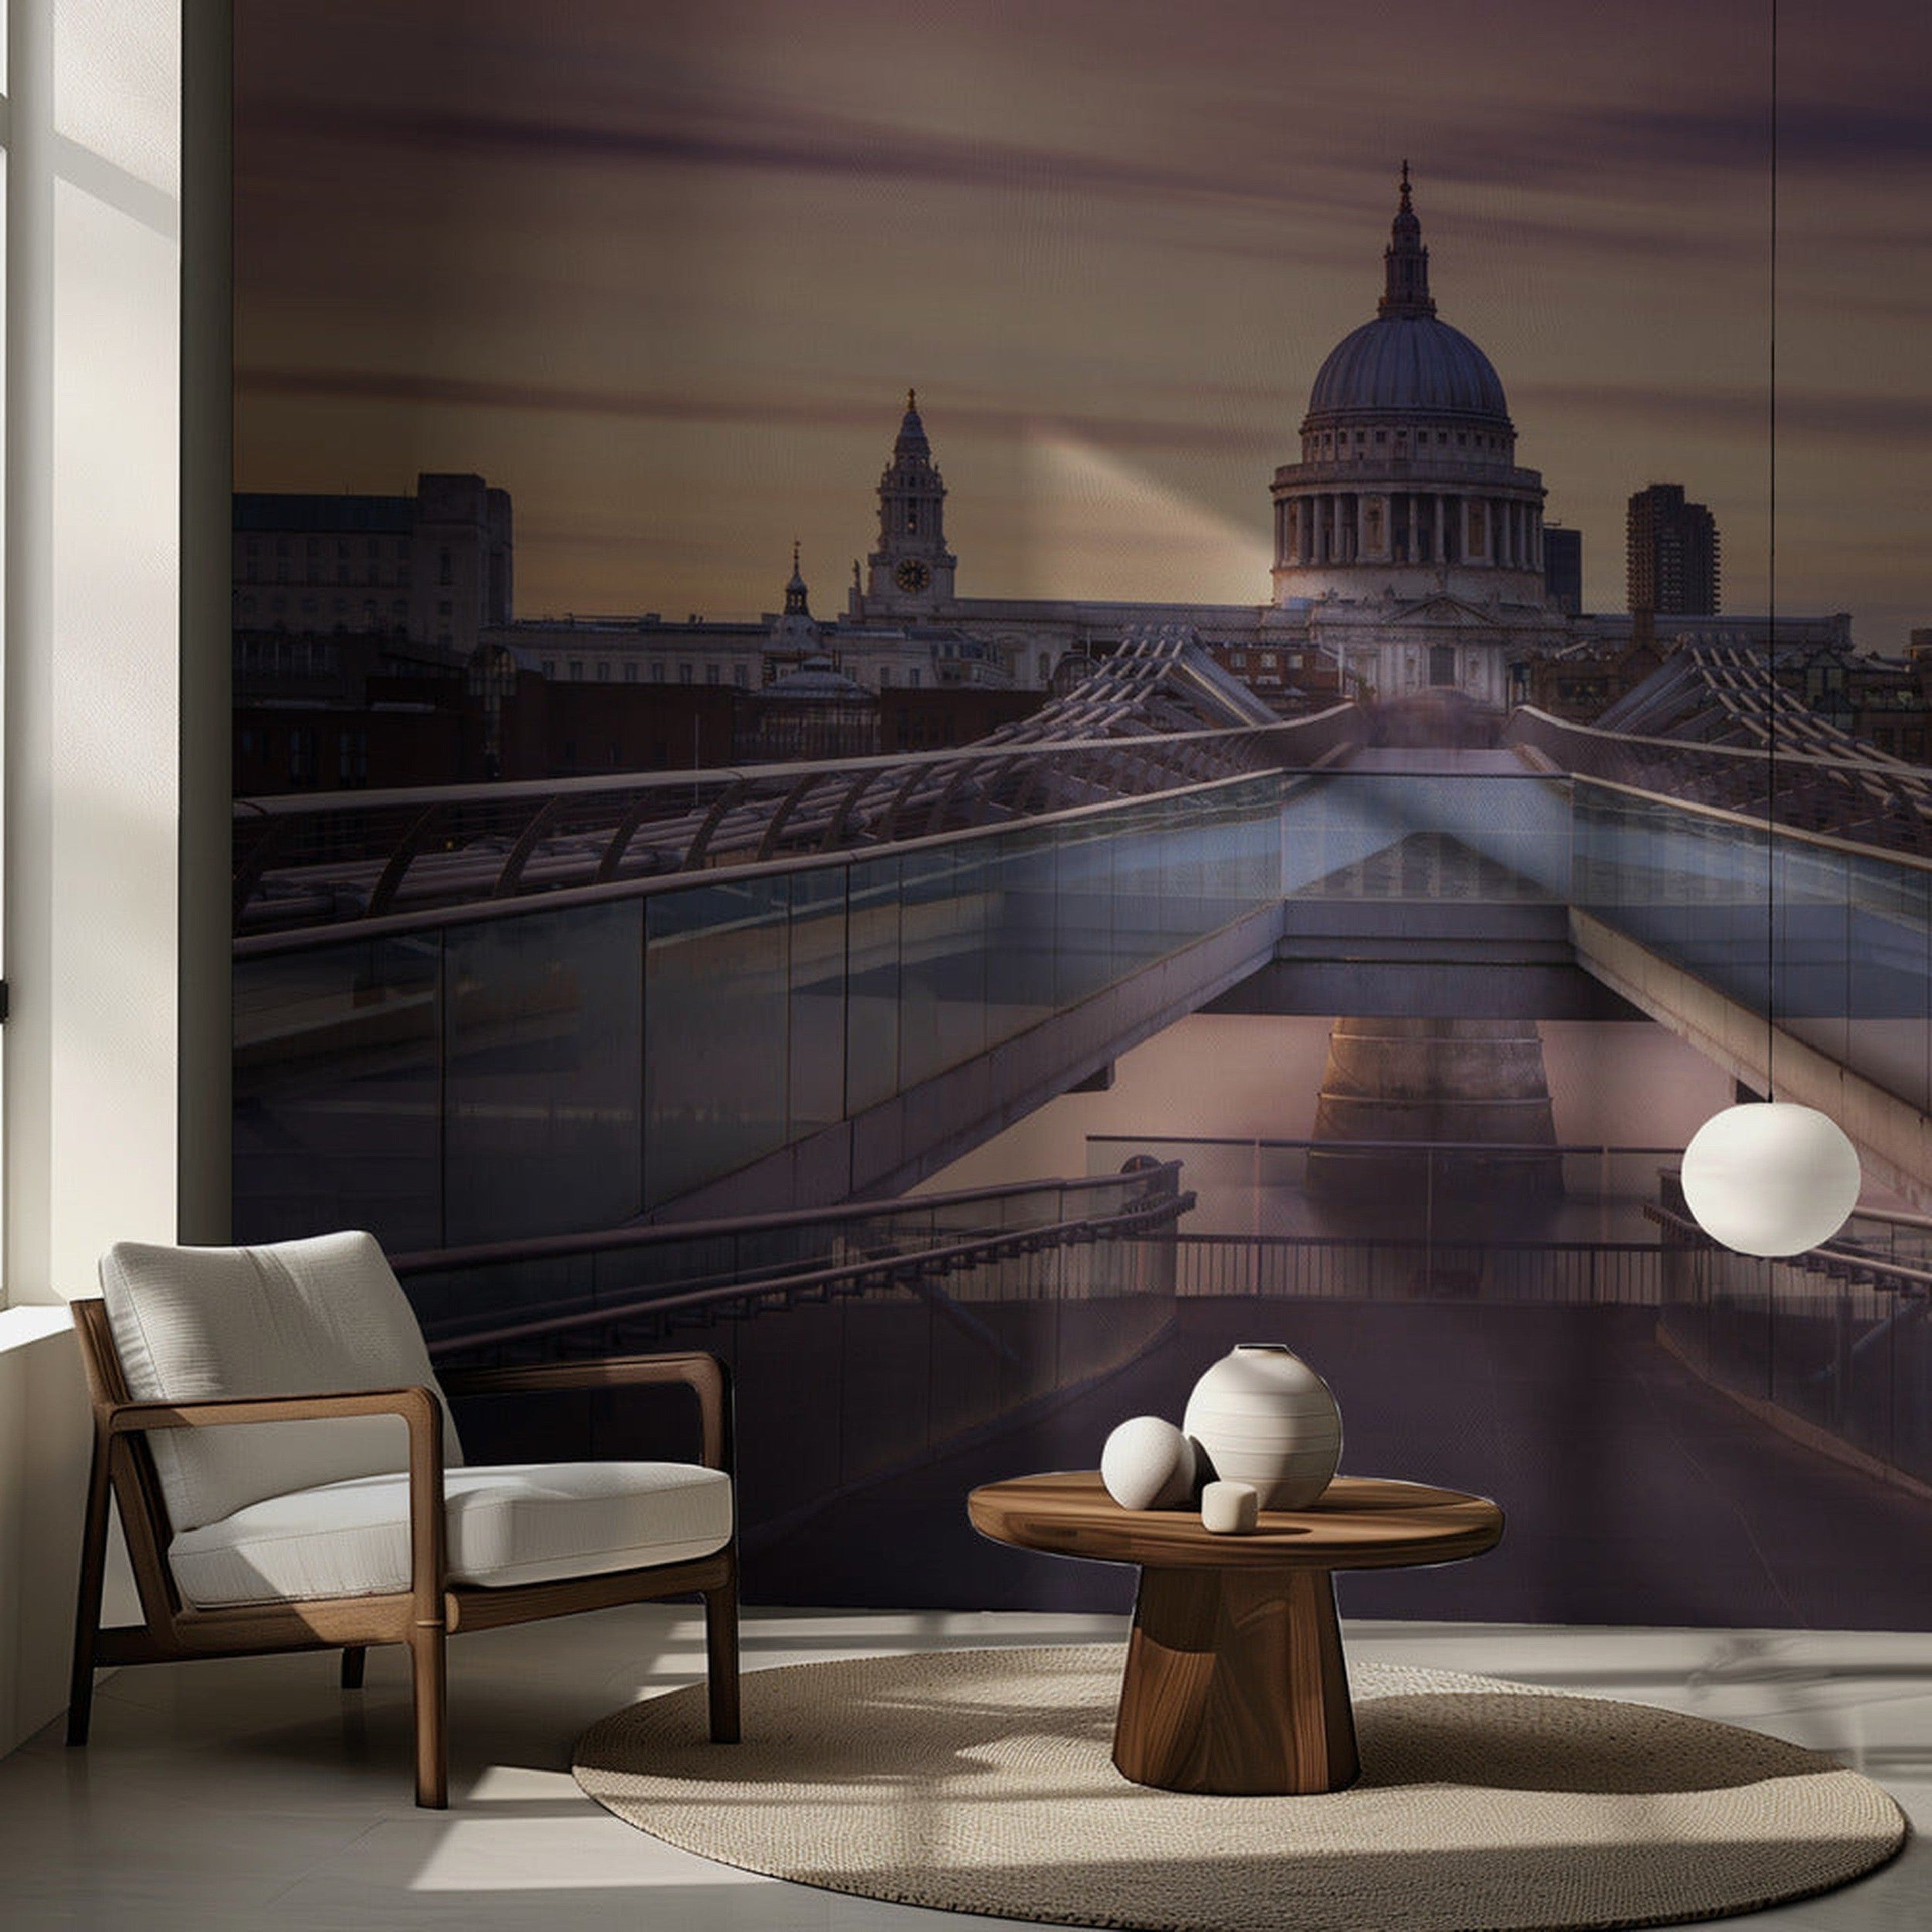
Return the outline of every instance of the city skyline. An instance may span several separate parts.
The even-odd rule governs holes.
[[[1931,614],[1916,524],[1932,399],[1916,342],[1932,282],[1920,211],[1932,180],[1928,22],[1889,0],[1781,8],[1777,124],[1777,583],[1770,580],[1772,131],[1768,5],[1634,6],[1606,17],[1579,5],[1401,8],[1361,19],[1226,0],[1187,16],[1153,5],[892,8],[866,0],[679,7],[342,4],[322,17],[278,0],[237,7],[238,488],[397,491],[420,469],[476,470],[515,498],[519,611],[774,610],[799,537],[816,610],[832,612],[876,532],[872,494],[908,385],[916,385],[941,470],[962,594],[1266,600],[1269,476],[1293,454],[1310,383],[1330,346],[1372,313],[1400,161],[1410,160],[1440,313],[1485,349],[1504,379],[1524,463],[1544,472],[1550,517],[1584,532],[1586,608],[1622,608],[1624,504],[1647,483],[1679,481],[1718,516],[1730,610],[1852,610],[1861,644],[1894,650]]]

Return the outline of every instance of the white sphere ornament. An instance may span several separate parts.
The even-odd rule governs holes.
[[[1327,1487],[1338,1465],[1342,1441],[1339,1405],[1322,1378],[1282,1344],[1240,1345],[1203,1374],[1190,1397],[1181,1426],[1211,1467],[1202,1474],[1254,1487],[1262,1510],[1299,1510],[1313,1502]]]
[[[1182,1431],[1161,1418],[1142,1415],[1124,1422],[1112,1431],[1103,1447],[1100,1466],[1102,1483],[1111,1497],[1124,1508],[1136,1510],[1174,1508],[1191,1502],[1194,1492],[1197,1460],[1195,1447]]]
[[[1851,1142],[1829,1118],[1814,1108],[1786,1102],[1755,1102],[1733,1106],[1713,1116],[1699,1129],[1685,1149],[1682,1169],[1682,1186],[1690,1212],[1700,1226],[1721,1244],[1742,1253],[1764,1257],[1790,1256],[1814,1247],[1839,1230],[1856,1204],[1862,1182],[1858,1155]]]

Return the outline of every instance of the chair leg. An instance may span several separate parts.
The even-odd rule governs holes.
[[[340,1687],[344,1690],[360,1690],[364,1688],[366,1659],[366,1646],[352,1646],[345,1647],[341,1653],[340,1667]]]
[[[718,1743],[736,1743],[740,1736],[737,1594],[735,1580],[718,1588],[705,1593],[710,1723],[712,1741]]]
[[[440,1625],[418,1625],[410,1637],[416,1761],[416,1802],[420,1808],[439,1809],[447,1808],[446,1633]]]
[[[94,1664],[103,1594],[110,1502],[110,1442],[104,1434],[96,1432],[84,1520],[66,1740],[72,1746],[85,1745],[88,1737],[94,1682]]]

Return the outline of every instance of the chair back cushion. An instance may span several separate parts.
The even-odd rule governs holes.
[[[442,1403],[446,1461],[460,1464],[460,1447],[413,1313],[376,1239],[365,1232],[346,1232],[259,1247],[200,1248],[117,1244],[99,1264],[104,1298],[124,1375],[134,1399],[184,1401],[229,1396],[299,1395],[428,1385]],[[400,1418],[374,1418],[154,1431],[148,1438],[173,1528],[179,1532],[218,1520],[248,1505],[296,1490],[407,1468],[407,1432]]]

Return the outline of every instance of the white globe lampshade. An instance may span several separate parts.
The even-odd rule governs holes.
[[[1701,1227],[1720,1244],[1738,1252],[1763,1257],[1791,1256],[1812,1248],[1838,1231],[1856,1204],[1862,1183],[1857,1153],[1848,1138],[1828,1117],[1813,1108],[1790,1103],[1764,1102],[1736,1106],[1713,1116],[1700,1128],[1684,1150],[1681,1181],[1689,1210]]]

